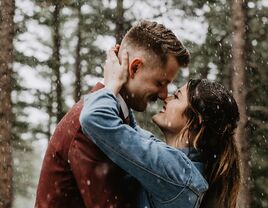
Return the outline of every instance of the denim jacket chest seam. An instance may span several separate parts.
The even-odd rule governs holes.
[[[186,186],[199,197],[200,197],[202,193],[201,193],[190,186]]]

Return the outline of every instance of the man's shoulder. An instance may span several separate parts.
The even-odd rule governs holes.
[[[57,125],[52,135],[50,140],[49,145],[54,147],[55,150],[60,152],[62,151],[66,152],[71,142],[79,133],[80,125],[79,118],[81,111],[83,107],[83,101],[82,99],[74,105],[64,116]]]
[[[72,139],[77,135],[79,134],[80,126],[79,116],[80,116],[84,103],[83,97],[76,103],[75,103],[63,117],[57,125],[55,130],[51,138],[52,144],[56,140],[58,144],[62,139],[64,144],[67,140],[71,140]],[[97,83],[87,94],[89,94],[102,88],[104,87],[101,83]]]

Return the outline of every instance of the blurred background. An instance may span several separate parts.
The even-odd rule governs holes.
[[[236,139],[240,151],[243,180],[239,201],[239,207],[268,208],[268,180],[267,176],[268,166],[268,123],[268,97],[268,0],[147,0],[9,0],[0,0],[0,152],[0,207],[29,208],[34,206],[35,193],[44,154],[51,135],[57,123],[73,104],[101,79],[105,57],[105,51],[121,41],[124,34],[135,22],[142,19],[153,20],[163,24],[172,30],[183,42],[190,51],[191,55],[191,63],[188,68],[184,68],[168,89],[171,91],[185,83],[189,78],[200,77],[218,81],[222,83],[233,92],[240,108],[241,118]],[[151,105],[145,113],[135,113],[140,125],[161,137],[161,132],[151,123],[151,116],[161,108],[161,101]]]

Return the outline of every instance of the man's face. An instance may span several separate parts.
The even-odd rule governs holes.
[[[168,84],[173,81],[179,69],[179,65],[176,60],[176,59],[173,55],[169,55],[168,58],[167,63],[165,67],[157,66],[153,62],[151,67],[149,64],[143,66],[137,70],[133,79],[130,79],[128,83],[128,93],[130,97],[128,100],[128,106],[137,111],[145,111],[147,106],[149,102],[154,102],[159,98],[163,100],[166,99],[168,93],[167,88]]]

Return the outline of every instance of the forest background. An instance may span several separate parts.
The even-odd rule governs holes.
[[[200,77],[221,82],[233,93],[239,105],[241,117],[236,137],[237,144],[240,150],[242,174],[242,186],[238,201],[239,207],[244,208],[268,208],[268,202],[268,153],[267,149],[268,117],[267,99],[268,87],[268,0],[161,0],[8,0],[0,0],[0,155],[0,208],[26,208],[34,206],[35,192],[43,157],[48,143],[57,123],[73,104],[93,86],[101,80],[106,50],[120,42],[127,30],[138,20],[145,19],[156,21],[163,24],[172,30],[183,42],[190,51],[191,55],[191,65],[183,70],[169,88],[170,92],[174,91],[176,86],[180,86],[190,78]],[[140,125],[161,137],[161,133],[151,121],[151,116],[161,108],[161,102],[156,102],[144,113],[135,113]]]

